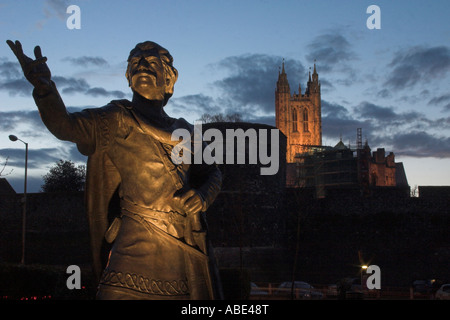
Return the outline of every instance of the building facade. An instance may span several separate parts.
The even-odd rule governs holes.
[[[303,94],[299,84],[298,92],[292,94],[283,62],[276,86],[275,95],[276,126],[286,137],[286,186],[291,187],[312,187],[317,188],[317,197],[323,197],[326,188],[343,187],[357,187],[367,191],[370,187],[403,187],[408,185],[402,163],[395,163],[395,155],[391,152],[386,156],[384,147],[372,152],[367,143],[363,146],[361,139],[361,128],[357,128],[357,148],[352,150],[340,141],[335,147],[322,146],[321,92],[320,84],[315,63],[312,75],[310,71],[306,89]]]
[[[290,87],[285,70],[284,61],[281,68],[283,69],[279,73],[275,94],[276,126],[287,138],[287,148],[286,157],[287,163],[293,163],[295,160],[295,155],[306,152],[306,146],[321,146],[322,142],[321,101],[320,84],[315,64],[313,74],[309,73],[309,77],[304,94],[299,84],[298,93],[291,94]]]
[[[391,152],[386,156],[384,147],[372,152],[367,142],[363,148],[351,149],[343,144],[342,140],[335,146],[310,147],[308,151],[301,154],[296,155],[294,163],[287,163],[287,177],[286,182],[288,187],[304,187],[308,188],[313,187],[317,189],[317,196],[322,197],[325,193],[325,189],[329,188],[344,187],[356,187],[361,189],[367,191],[372,187],[394,187],[409,188],[408,184],[402,163],[395,163],[395,155]]]

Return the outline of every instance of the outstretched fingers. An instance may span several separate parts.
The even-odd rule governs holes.
[[[21,64],[22,64],[23,56],[24,55],[23,52],[22,47],[19,41],[14,42],[10,40],[7,40],[7,43]]]
[[[34,53],[37,60],[38,59],[42,58],[42,54],[40,46],[36,46],[34,49]]]

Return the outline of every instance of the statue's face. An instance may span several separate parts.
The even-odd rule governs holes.
[[[143,51],[137,51],[131,58],[129,62],[128,71],[129,84],[133,91],[136,92],[143,97],[149,100],[163,101],[166,91],[166,79],[164,67],[157,47],[152,49]]]

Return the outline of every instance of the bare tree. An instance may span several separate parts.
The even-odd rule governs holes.
[[[6,172],[5,174],[5,170],[8,163],[9,157],[6,157],[5,161],[2,163],[4,164],[0,163],[0,177],[2,176],[6,176],[11,174],[13,170],[12,168],[9,172]]]
[[[210,115],[212,114],[204,113],[200,118],[199,120],[204,123],[219,122],[238,122],[242,121],[242,117],[239,113],[227,114],[225,115],[221,113]]]

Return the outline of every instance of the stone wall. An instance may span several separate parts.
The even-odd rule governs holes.
[[[396,196],[394,192],[379,192],[377,196],[361,197],[356,190],[329,190],[327,198],[315,199],[314,190],[296,189],[270,190],[241,192],[239,188],[231,189],[222,191],[207,213],[210,237],[216,249],[219,262],[222,267],[243,267],[249,269],[255,281],[290,281],[297,251],[296,279],[315,283],[331,283],[342,277],[359,275],[358,251],[367,262],[379,265],[382,270],[382,285],[407,285],[414,278],[439,278],[450,279],[448,267],[450,263],[450,198],[439,196],[446,188],[427,195],[425,191],[420,198]],[[73,264],[84,265],[90,262],[89,239],[83,201],[83,193],[57,194],[36,193],[28,195],[26,262],[65,265]],[[0,262],[19,262],[21,255],[21,195],[0,195]]]
[[[88,230],[84,204],[84,192],[75,192],[71,193],[32,193],[27,195],[26,235],[25,240],[25,263],[64,264],[68,263],[81,264],[89,263],[90,259]],[[0,195],[0,224],[2,228],[0,235],[0,262],[17,262],[21,260],[22,240],[22,202],[23,194],[11,195]]]

